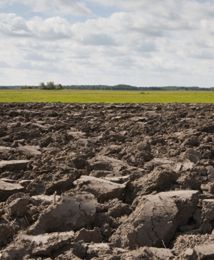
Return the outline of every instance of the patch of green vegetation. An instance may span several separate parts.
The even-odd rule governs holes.
[[[0,103],[7,102],[50,102],[57,103],[55,102],[70,103],[214,103],[214,91],[147,91],[143,92],[137,91],[113,91],[91,90],[27,90],[18,89],[14,90],[0,90]]]

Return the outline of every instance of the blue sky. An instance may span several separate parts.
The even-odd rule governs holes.
[[[169,85],[183,85],[214,86],[214,0],[98,0],[0,0],[0,85],[31,84],[38,84],[43,81],[53,81],[64,84],[117,84],[122,83],[140,86]]]

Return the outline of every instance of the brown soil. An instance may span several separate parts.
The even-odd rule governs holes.
[[[214,259],[214,105],[185,105],[181,104],[161,105],[103,105],[55,104],[0,104],[0,259],[12,260],[31,259],[92,259],[96,260],[159,259]]]

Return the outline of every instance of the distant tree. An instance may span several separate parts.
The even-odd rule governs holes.
[[[56,86],[54,82],[52,81],[48,82],[47,81],[46,88],[49,90],[56,89]]]
[[[41,82],[39,86],[41,89],[46,89],[46,86],[44,82]]]
[[[47,90],[59,90],[63,89],[63,86],[60,84],[56,84],[52,81],[50,81],[45,84],[44,82],[40,83],[40,89]]]

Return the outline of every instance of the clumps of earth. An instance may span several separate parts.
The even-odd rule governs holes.
[[[125,260],[140,259],[185,259],[189,260],[204,259],[214,259],[214,105],[157,104],[139,105],[104,105],[93,104],[89,105],[71,104],[1,104],[0,108],[0,260],[61,259]]]

